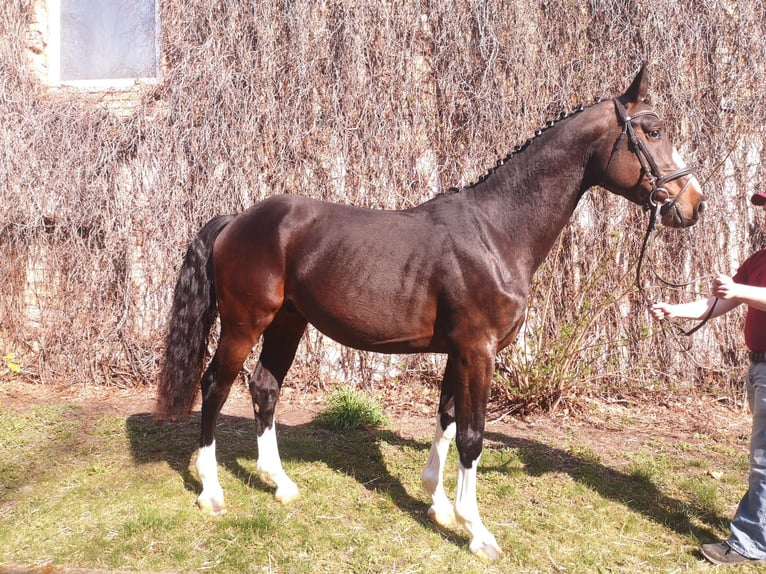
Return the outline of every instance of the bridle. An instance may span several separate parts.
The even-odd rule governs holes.
[[[652,110],[641,110],[632,115],[628,115],[626,109],[619,99],[615,97],[614,101],[617,114],[623,129],[612,150],[606,170],[607,172],[614,157],[619,150],[623,140],[627,136],[629,143],[629,148],[636,156],[642,168],[642,173],[651,186],[651,190],[643,209],[652,212],[652,230],[656,221],[656,213],[660,207],[663,214],[670,210],[686,190],[689,182],[683,187],[681,191],[668,202],[669,194],[664,184],[692,173],[692,169],[687,167],[674,171],[666,175],[662,174],[654,159],[642,141],[636,134],[631,121],[639,117],[647,116],[660,117]],[[665,198],[660,198],[660,192],[664,193]]]
[[[652,116],[659,119],[658,115],[650,110],[641,110],[629,116],[624,106],[618,98],[613,98],[619,120],[623,127],[620,135],[615,143],[606,168],[607,173],[612,161],[626,137],[628,138],[629,148],[636,156],[641,166],[643,176],[647,179],[651,187],[651,191],[643,208],[650,213],[647,230],[642,243],[636,271],[636,284],[640,292],[645,292],[640,280],[641,270],[650,234],[655,230],[658,211],[664,214],[674,207],[679,198],[685,193],[691,181],[691,177],[679,192],[672,199],[664,185],[671,181],[692,174],[692,169],[688,167],[682,168],[665,175],[662,174],[654,159],[642,141],[636,134],[632,124],[633,119],[644,116]],[[680,332],[688,337],[705,325],[714,312],[718,299],[716,299],[706,315],[699,324],[687,331],[676,325]],[[661,279],[664,283],[677,287],[684,286],[680,284],[671,284]],[[660,196],[661,191],[665,197]]]

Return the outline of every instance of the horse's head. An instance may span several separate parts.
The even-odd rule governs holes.
[[[609,101],[602,102],[599,107],[604,111],[605,130],[599,141],[591,165],[599,173],[598,184],[636,203],[653,209],[659,207],[662,223],[671,227],[687,227],[695,224],[705,208],[704,197],[699,182],[685,164],[665,132],[662,120],[645,101],[648,82],[646,67],[642,67],[630,86],[624,94]]]

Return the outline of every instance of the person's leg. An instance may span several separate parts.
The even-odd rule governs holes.
[[[750,368],[748,375],[748,398],[752,415],[752,430],[750,446],[750,459],[749,488],[740,503],[731,525],[731,536],[726,543],[737,552],[750,559],[766,559],[766,363],[755,363]]]

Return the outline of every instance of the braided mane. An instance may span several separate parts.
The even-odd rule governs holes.
[[[587,107],[580,103],[572,112],[563,111],[554,119],[547,121],[545,125],[535,130],[533,137],[528,139],[521,145],[516,145],[512,151],[503,158],[497,160],[496,164],[488,169],[477,181],[473,181],[462,187],[450,187],[443,193],[456,193],[465,189],[469,189],[473,188],[487,180],[497,169],[513,159],[517,155],[527,149],[534,141],[546,131],[558,124],[562,121],[570,118],[585,110]],[[596,97],[593,105],[600,103],[604,99]]]

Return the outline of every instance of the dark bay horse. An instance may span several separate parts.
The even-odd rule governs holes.
[[[662,121],[645,102],[648,79],[643,67],[624,94],[589,106],[548,125],[474,186],[438,196],[417,207],[399,211],[369,210],[288,195],[270,197],[236,216],[221,216],[210,221],[193,240],[185,256],[174,293],[165,358],[159,381],[157,412],[159,418],[177,418],[191,412],[211,328],[218,312],[221,324],[219,345],[202,379],[202,428],[197,468],[204,488],[197,501],[202,508],[218,514],[224,510],[224,495],[216,474],[215,431],[218,414],[245,359],[262,336],[260,359],[248,384],[255,410],[259,473],[276,488],[276,499],[286,503],[298,495],[298,487],[284,472],[277,448],[274,413],[280,389],[308,322],[341,344],[364,350],[388,353],[434,352],[447,354],[434,442],[421,480],[433,502],[428,515],[442,526],[456,521],[470,533],[470,550],[493,560],[502,551],[480,517],[476,496],[478,462],[482,449],[487,400],[496,354],[514,341],[523,320],[531,277],[548,253],[585,191],[597,185],[638,204],[658,208],[664,225],[675,227],[693,226],[704,206],[701,188],[664,133]],[[453,436],[460,454],[456,501],[452,505],[442,483],[445,460]]]

